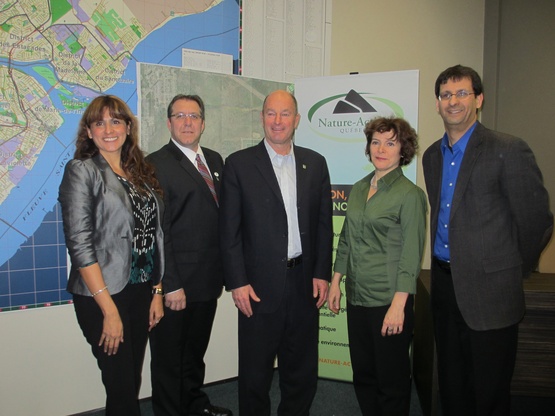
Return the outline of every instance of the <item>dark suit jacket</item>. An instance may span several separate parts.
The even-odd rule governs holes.
[[[468,142],[459,173],[453,198],[450,216],[449,235],[451,270],[458,305],[467,324],[474,330],[485,330],[501,328],[517,323],[522,317],[525,309],[522,279],[536,267],[540,254],[549,240],[553,229],[553,217],[549,210],[548,194],[543,185],[542,176],[531,150],[523,140],[490,130],[478,123]],[[439,140],[427,149],[423,157],[424,172],[431,209],[431,246],[433,251],[437,228],[441,187],[443,158]]]
[[[119,293],[128,283],[131,272],[131,258],[134,228],[134,220],[131,203],[128,194],[104,158],[99,154],[92,158],[83,160],[73,159],[67,163],[59,192],[59,200],[61,204],[65,239],[71,260],[71,268],[67,288],[69,293],[87,296],[91,294],[80,274],[79,269],[98,262],[105,282],[111,294]],[[156,256],[155,269],[152,278],[153,284],[159,283],[164,271],[164,248],[161,221],[163,214],[163,203],[153,191],[157,203]]]
[[[171,140],[168,144],[148,156],[147,160],[155,166],[157,177],[164,192],[164,201],[166,208],[163,225],[165,236],[166,258],[166,271],[163,282],[165,292],[171,292],[183,287],[188,302],[208,301],[220,297],[223,285],[223,275],[218,237],[218,207],[206,183],[194,165]],[[214,180],[216,194],[220,194],[220,179],[223,168],[223,158],[216,152],[203,147],[203,152]]]
[[[277,310],[283,295],[285,282],[288,238],[287,217],[280,189],[267,151],[263,141],[256,146],[239,151],[228,157],[223,177],[221,200],[220,235],[225,274],[226,289],[230,290],[250,284],[261,299],[260,303],[252,302],[253,312],[269,313]],[[312,150],[294,146],[297,180],[298,217],[302,248],[303,268],[307,298],[312,300],[312,278],[319,278],[329,280],[331,276],[332,230],[332,211],[331,188],[327,164],[322,156]]]

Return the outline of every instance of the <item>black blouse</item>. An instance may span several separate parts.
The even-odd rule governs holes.
[[[146,282],[150,281],[155,265],[156,241],[156,222],[157,212],[156,201],[153,195],[149,191],[147,194],[139,192],[135,186],[124,178],[116,175],[128,193],[132,206],[135,228],[134,226],[131,275],[129,279],[129,283],[133,284]]]

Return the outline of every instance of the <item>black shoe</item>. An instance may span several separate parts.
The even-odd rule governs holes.
[[[195,413],[195,415],[202,416],[232,416],[233,414],[231,410],[221,407],[215,406],[211,404],[208,404],[205,409],[198,413]]]

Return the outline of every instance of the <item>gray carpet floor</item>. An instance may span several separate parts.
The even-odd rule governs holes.
[[[313,416],[361,416],[362,414],[358,406],[354,390],[351,383],[320,379],[318,382],[318,388],[310,413]],[[231,409],[235,415],[239,416],[236,381],[207,387],[205,391],[209,396],[213,404],[225,406]],[[270,395],[272,402],[272,416],[277,415],[277,408],[280,396],[278,382],[279,384],[278,375],[276,371],[274,378]],[[413,385],[411,400],[411,407],[410,416],[421,416],[423,415],[415,388]],[[151,416],[151,414],[144,413],[143,416]]]
[[[318,380],[318,389],[311,410],[311,416],[362,416],[356,399],[353,387],[351,383],[341,382],[324,379]],[[204,390],[209,396],[211,401],[214,405],[226,407],[233,411],[234,416],[239,416],[238,406],[237,387],[237,380],[233,380],[206,386]],[[274,377],[270,394],[272,403],[272,416],[277,415],[277,407],[279,400],[278,372],[276,371]],[[413,384],[411,400],[411,405],[410,416],[423,416],[416,391]],[[141,407],[142,416],[153,416],[152,406],[150,400],[142,400]],[[97,410],[99,411],[87,412],[82,416],[105,416],[104,410]]]
[[[311,410],[311,416],[361,416],[356,399],[352,383],[340,382],[321,378],[318,383],[318,389]],[[527,397],[512,396],[511,416],[551,416],[555,407],[555,398]],[[213,404],[226,407],[233,411],[234,416],[239,416],[238,408],[237,385],[236,379],[206,386],[204,390],[210,398]],[[278,372],[276,370],[270,394],[272,403],[272,416],[277,415],[277,407],[279,400]],[[413,383],[411,398],[410,416],[423,416],[416,390]],[[150,399],[143,399],[141,403],[142,416],[154,416]],[[103,408],[79,414],[79,416],[106,416]],[[442,416],[440,408],[437,416]]]

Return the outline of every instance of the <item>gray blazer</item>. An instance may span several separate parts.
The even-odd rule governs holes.
[[[522,281],[537,265],[540,254],[550,239],[553,229],[553,217],[549,209],[549,198],[532,151],[523,140],[490,130],[478,123],[468,142],[457,180],[450,214],[449,235],[451,271],[457,303],[465,321],[473,330],[486,330],[502,328],[517,323],[522,318],[525,308]],[[439,140],[428,148],[423,157],[424,174],[431,210],[431,246],[433,250],[437,229],[441,187],[443,158]]]
[[[134,224],[131,204],[127,193],[105,159],[99,154],[90,159],[82,160],[73,159],[67,163],[59,192],[59,202],[61,203],[65,240],[72,263],[67,288],[70,293],[88,296],[92,295],[80,275],[79,269],[98,262],[105,282],[111,295],[119,292],[127,285],[131,271],[131,259]],[[163,213],[163,203],[154,191],[152,192],[156,199],[157,207],[156,252],[157,256],[154,273],[152,277],[153,284],[159,283],[164,273],[164,248],[161,221]]]

